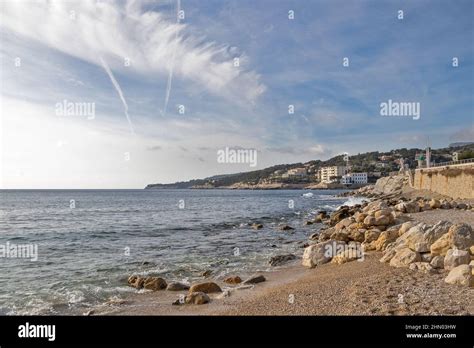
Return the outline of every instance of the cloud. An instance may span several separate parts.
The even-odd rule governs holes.
[[[142,76],[156,75],[160,76],[168,73],[172,64],[173,75],[203,87],[212,94],[237,102],[254,104],[267,88],[260,81],[260,75],[253,71],[234,66],[233,57],[229,54],[228,45],[210,42],[194,33],[189,25],[168,20],[164,13],[143,10],[143,2],[129,1],[125,4],[118,2],[85,0],[71,3],[59,1],[17,2],[12,1],[2,2],[2,27],[12,32],[40,42],[54,49],[96,65],[100,65],[98,57],[102,56],[109,64],[112,70],[126,71],[131,70]],[[130,60],[130,66],[125,68],[124,59]],[[239,60],[247,61],[248,57],[242,55]]]
[[[452,141],[463,142],[467,142],[474,141],[474,125],[472,125],[468,128],[464,129],[458,131],[451,135],[449,139]]]

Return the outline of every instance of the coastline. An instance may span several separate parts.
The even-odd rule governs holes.
[[[474,289],[447,284],[444,280],[449,271],[442,269],[433,275],[405,268],[395,268],[379,260],[382,255],[381,251],[368,251],[363,262],[348,262],[341,265],[330,263],[323,264],[313,268],[306,268],[301,265],[301,258],[271,272],[260,272],[267,280],[248,289],[236,290],[237,286],[230,286],[215,280],[225,291],[231,290],[227,297],[225,293],[209,294],[211,301],[205,305],[171,305],[181,295],[186,295],[187,291],[141,291],[129,296],[124,300],[114,301],[96,307],[84,314],[91,315],[474,315]],[[406,215],[413,221],[431,223],[449,215],[451,223],[467,223],[474,227],[474,212],[470,210],[460,211],[436,210],[416,213]]]

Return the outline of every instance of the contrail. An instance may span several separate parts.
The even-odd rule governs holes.
[[[124,111],[132,134],[135,135],[134,129],[128,113],[128,106],[125,99],[122,91],[120,87],[106,61],[100,55],[100,58],[102,65],[104,69],[107,73],[110,79],[120,98],[122,102],[124,107]]]
[[[171,89],[173,74],[174,63],[176,51],[176,47],[178,34],[178,30],[176,30],[174,44],[175,42],[175,45],[173,49],[172,59],[171,60],[168,78],[166,92],[164,105],[163,110],[163,116],[165,116],[169,100]],[[176,15],[177,19],[176,23],[179,24],[180,22],[180,18],[179,18],[181,7],[181,0],[177,0],[177,8]]]

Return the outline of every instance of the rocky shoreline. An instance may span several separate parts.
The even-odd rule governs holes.
[[[301,242],[305,253],[300,261],[292,254],[274,256],[268,263],[274,267],[287,264],[302,263],[297,270],[305,277],[292,283],[298,288],[297,283],[314,275],[307,273],[321,269],[324,273],[331,267],[331,273],[344,272],[349,266],[363,273],[363,266],[385,272],[389,272],[386,267],[400,270],[402,277],[401,284],[414,285],[411,279],[424,279],[423,286],[415,291],[425,292],[429,279],[447,284],[452,290],[443,286],[443,294],[430,294],[435,297],[462,291],[469,291],[468,303],[474,299],[474,235],[472,223],[474,219],[474,203],[459,200],[416,197],[407,199],[404,181],[384,182],[384,188],[380,189],[380,185],[371,185],[344,194],[344,196],[365,196],[371,200],[354,206],[343,206],[331,214],[323,211],[305,224],[323,224],[319,231],[312,234],[307,242]],[[274,277],[281,283],[278,272],[291,279],[291,275],[282,270],[271,274],[256,274],[244,280],[238,275],[233,275],[221,280],[213,279],[191,284],[171,282],[159,277],[142,277],[132,274],[128,279],[128,285],[140,290],[150,290],[154,299],[157,293],[169,293],[160,297],[168,299],[174,298],[152,313],[140,310],[137,314],[177,314],[181,313],[210,314],[235,313],[228,303],[236,307],[244,306],[242,296],[253,298],[262,292],[277,292],[276,284],[268,284],[267,280]],[[127,314],[128,309],[123,308],[92,311],[86,314]],[[436,216],[448,211],[453,215],[460,215],[458,222],[443,220],[433,222]],[[431,215],[428,223],[417,221],[416,216],[424,213]],[[300,309],[306,314],[324,310],[319,307]],[[390,310],[384,314],[412,313],[409,308],[404,311]],[[448,306],[438,313],[451,314],[452,307]],[[282,231],[293,230],[292,226],[282,225],[278,227]],[[195,312],[203,305],[210,305],[211,309]],[[262,228],[262,224],[253,224],[256,231]],[[374,304],[378,302],[376,294],[372,294]],[[416,314],[426,314],[421,307]],[[364,314],[373,314],[369,307]],[[177,312],[169,307],[184,309]],[[309,288],[320,285],[308,284]],[[207,279],[212,274],[202,275]],[[270,314],[270,311],[256,314]],[[261,298],[263,302],[272,300]],[[251,308],[247,308],[247,312],[253,312]],[[461,313],[466,312],[465,305]],[[382,266],[374,264],[375,260]],[[396,294],[403,297],[407,294]]]

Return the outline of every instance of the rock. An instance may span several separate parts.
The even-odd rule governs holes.
[[[397,251],[396,249],[389,249],[391,250],[387,250],[379,261],[382,262],[387,262],[391,261],[391,260],[395,255]]]
[[[349,248],[339,253],[332,259],[331,263],[341,264],[359,259],[363,256],[363,251],[358,248]]]
[[[337,230],[329,237],[333,240],[347,242],[350,240],[349,237],[349,233],[344,230]]]
[[[309,238],[311,240],[318,240],[319,238],[320,233],[316,232],[312,234],[311,235]]]
[[[377,210],[374,215],[376,219],[377,218],[383,216],[390,216],[392,212],[392,209],[386,208],[378,210]]]
[[[436,269],[440,269],[444,268],[444,256],[441,256],[437,255],[439,256],[434,256],[430,262],[430,265],[434,268]]]
[[[329,218],[329,216],[328,216],[326,211],[319,211],[317,215],[316,214],[316,219],[324,220],[325,219]]]
[[[456,209],[458,205],[459,204],[455,201],[451,201],[453,202],[450,202],[450,205],[451,209]]]
[[[186,304],[193,304],[198,305],[205,304],[210,302],[210,298],[209,297],[206,293],[202,292],[192,292],[186,296],[185,301]]]
[[[442,200],[441,203],[440,208],[443,209],[450,209],[451,207],[450,203],[446,200]]]
[[[474,286],[474,279],[472,275],[471,268],[469,265],[459,265],[451,270],[448,275],[445,279],[445,282],[449,284],[467,286],[471,287]]]
[[[432,226],[427,228],[427,229],[424,235],[425,235],[425,239],[428,243],[430,246],[437,240],[442,236],[447,233],[452,225],[452,223],[447,221],[439,221],[439,222]]]
[[[434,269],[429,263],[425,262],[414,262],[409,265],[409,269],[412,270],[421,271],[425,273],[434,273]]]
[[[464,210],[468,208],[467,204],[460,202],[462,203],[458,203],[457,205],[457,209],[461,209]]]
[[[167,288],[167,283],[163,278],[157,277],[147,277],[144,282],[144,288],[148,290],[151,290],[155,291],[165,289]]]
[[[323,264],[329,262],[336,253],[338,246],[344,246],[345,244],[344,242],[331,240],[323,242],[317,244],[311,245],[304,250],[302,261],[302,265],[306,267],[314,268],[318,265]]]
[[[408,221],[401,224],[401,225],[398,233],[400,237],[413,227],[416,226],[416,223],[412,221]]]
[[[429,204],[432,209],[436,209],[440,208],[441,204],[439,200],[435,199],[431,199],[431,202],[430,200]]]
[[[360,243],[364,242],[365,238],[365,229],[360,229],[362,230],[352,230],[348,235],[350,240],[355,241]]]
[[[285,263],[292,260],[296,259],[296,256],[292,254],[286,254],[284,255],[279,255],[271,257],[270,261],[269,259],[269,264],[272,266],[277,266]]]
[[[370,226],[374,226],[377,220],[375,220],[377,219],[373,216],[370,215],[366,217],[363,222],[365,224],[363,225]]]
[[[204,282],[206,283],[201,283],[192,285],[189,290],[189,293],[198,292],[209,293],[213,293],[222,292],[222,290],[216,283],[212,282]]]
[[[335,225],[336,224],[342,220],[350,216],[349,209],[348,207],[345,207],[341,208],[332,214],[330,220],[331,225]]]
[[[329,240],[331,235],[335,232],[335,228],[327,228],[329,229],[321,230],[320,229],[319,236],[319,241],[324,241]]]
[[[382,232],[381,233],[378,239],[376,240],[375,245],[377,251],[382,251],[386,249],[387,245],[393,242],[397,239],[398,235],[398,229],[389,229],[389,230]]]
[[[422,253],[420,254],[421,260],[421,262],[426,262],[430,263],[433,257],[432,256],[429,252],[425,252],[427,253]]]
[[[285,224],[286,225],[280,225],[279,228],[280,230],[285,231],[290,230],[294,230],[294,228],[290,226]]]
[[[178,282],[173,282],[169,283],[166,289],[169,291],[178,291],[189,290],[190,288],[190,286],[186,284]]]
[[[448,234],[450,234],[452,239],[452,245],[458,249],[464,250],[468,250],[472,246],[474,245],[474,235],[471,226],[465,223],[459,223],[451,226],[449,230]]]
[[[455,249],[466,250],[470,248],[474,243],[474,236],[472,232],[472,228],[467,224],[464,223],[452,225],[449,229],[448,233],[444,234],[431,245],[430,250],[433,255],[445,255],[449,249]]]
[[[391,221],[391,219],[390,217],[386,215],[381,215],[383,216],[375,217],[375,220],[373,224],[374,225],[376,226],[389,225]]]
[[[472,245],[469,249],[470,254],[473,255],[474,255],[474,245]]]
[[[406,267],[410,264],[414,262],[419,262],[421,259],[420,254],[408,248],[403,248],[398,250],[397,250],[395,255],[390,261],[390,265],[396,267]]]
[[[256,275],[258,276],[253,276],[244,281],[243,284],[255,284],[260,283],[266,281],[266,278],[262,275]]]
[[[239,276],[231,276],[224,279],[224,282],[228,284],[239,284],[243,281],[242,280]]]
[[[208,270],[204,271],[202,274],[201,272],[201,276],[206,278],[210,276],[211,276],[212,272],[212,270]]]
[[[308,221],[310,220],[306,221],[305,220],[304,225],[313,225],[314,222],[312,221]]]
[[[469,264],[470,260],[470,257],[468,252],[463,250],[453,249],[449,249],[446,254],[445,258],[444,259],[444,268],[448,270],[450,270],[460,265],[465,264]]]
[[[251,226],[253,229],[258,230],[263,228],[263,224],[259,223],[253,223]]]
[[[354,216],[356,222],[361,223],[363,223],[365,218],[367,217],[367,214],[361,213],[362,212],[357,212]]]
[[[377,240],[379,237],[381,233],[381,231],[377,229],[373,229],[365,231],[364,237],[364,241],[365,243],[369,243]]]
[[[425,224],[421,223],[413,227],[400,237],[397,240],[397,244],[404,245],[408,247],[412,250],[418,252],[426,252],[430,251],[430,246],[425,238],[424,233],[427,227]]]
[[[128,283],[129,285],[138,289],[142,289],[144,287],[145,279],[144,277],[136,276],[137,275],[133,275],[128,278]]]

